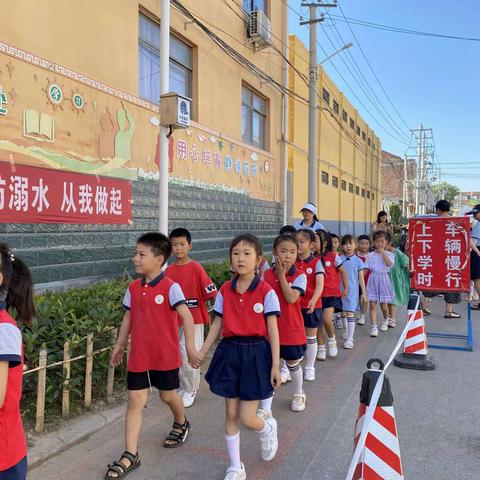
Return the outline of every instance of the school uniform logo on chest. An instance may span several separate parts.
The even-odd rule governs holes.
[[[310,267],[306,269],[306,273],[309,274],[311,274],[313,272],[312,267],[311,269]]]
[[[254,312],[259,314],[263,312],[264,311],[264,307],[262,303],[255,303],[253,307]]]
[[[158,295],[156,295],[154,300],[157,305],[163,304],[164,300],[164,296],[160,294]]]
[[[325,264],[326,267],[330,267],[331,266],[331,262],[330,261],[326,261]]]

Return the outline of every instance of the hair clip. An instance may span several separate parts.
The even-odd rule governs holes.
[[[10,258],[11,262],[14,262],[15,258],[14,254],[10,251],[9,250],[8,254]]]

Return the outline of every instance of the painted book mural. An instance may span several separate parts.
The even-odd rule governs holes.
[[[119,223],[131,222],[131,181],[139,179],[158,179],[159,154],[158,149],[158,107],[139,98],[100,83],[83,75],[0,42],[0,222]],[[170,138],[169,168],[172,179],[200,182],[243,191],[256,198],[271,199],[274,193],[274,159],[270,154],[239,142],[221,133],[192,122],[191,126],[184,130],[175,130]]]

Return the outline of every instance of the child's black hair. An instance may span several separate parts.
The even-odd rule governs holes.
[[[371,241],[369,236],[365,234],[361,234],[363,235],[359,235],[357,239],[357,242],[359,242],[363,240],[368,240],[369,242]]]
[[[350,234],[345,234],[347,235],[343,235],[343,236],[340,243],[342,246],[347,244],[354,243],[355,245],[355,238],[354,236]]]
[[[171,240],[175,238],[186,238],[188,244],[191,244],[192,240],[191,234],[187,229],[183,228],[175,228],[175,229],[171,231],[169,235],[169,239]]]
[[[300,229],[295,233],[300,234],[298,233],[302,234],[308,238],[310,242],[311,243],[316,241],[315,235],[313,231],[314,230],[306,229]]]
[[[327,231],[323,229],[320,229],[315,232],[319,235],[321,241],[320,246],[320,254],[322,257],[326,253],[332,250],[332,243],[331,234]],[[325,241],[326,245],[324,246]]]
[[[26,264],[12,253],[8,245],[4,243],[0,243],[0,270],[4,279],[0,287],[0,299],[6,302],[7,309],[12,308],[16,311],[17,317],[23,324],[28,324],[35,314],[35,308],[33,298],[34,289],[33,288],[33,281],[31,273]]]
[[[293,225],[284,225],[279,231],[279,235],[283,235],[287,234],[291,235],[295,235],[297,230],[296,229]]]
[[[373,237],[372,240],[374,241],[379,238],[385,238],[387,241],[387,232],[381,231],[377,231],[373,233]]]
[[[283,242],[291,242],[295,244],[298,249],[298,242],[294,236],[290,234],[280,234],[275,238],[272,249],[275,251],[279,244]]]
[[[340,242],[340,238],[337,234],[333,233],[330,233],[330,235],[331,239],[335,238],[339,240]]]
[[[172,247],[170,239],[165,235],[159,232],[150,232],[142,235],[137,239],[137,244],[141,244],[149,247],[152,251],[155,256],[163,255],[164,259],[163,264],[165,264],[170,256],[172,251]]]
[[[392,236],[390,232],[385,232],[385,237],[387,242],[390,243],[392,242]]]
[[[233,250],[239,243],[244,242],[245,244],[254,248],[258,259],[262,256],[262,244],[259,238],[254,235],[248,233],[246,234],[242,234],[235,237],[232,241],[230,246],[229,255],[230,259]]]

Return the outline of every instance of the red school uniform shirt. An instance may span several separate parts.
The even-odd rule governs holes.
[[[342,261],[339,256],[336,252],[328,252],[322,257],[322,261],[325,271],[325,280],[323,292],[321,297],[342,297],[341,284],[341,277],[338,268],[342,265]]]
[[[281,287],[279,279],[274,267],[267,270],[264,274],[264,279],[275,291],[279,300],[281,313],[278,322],[280,345],[306,345],[306,338],[303,317],[301,311],[301,297],[294,303],[287,303]],[[307,285],[307,275],[294,266],[292,266],[286,274],[286,281],[290,284],[291,288],[299,291],[301,296],[304,296]]]
[[[366,269],[364,271],[364,280],[366,286],[367,284],[368,278],[370,274],[370,270]],[[356,254],[357,258],[358,257],[363,261],[361,262],[366,263],[368,254],[364,256],[359,255],[358,251]]]
[[[275,292],[270,285],[256,276],[251,283],[247,290],[242,294],[238,293],[236,287],[237,287],[238,277],[224,283],[220,289],[215,301],[214,313],[223,319],[222,337],[239,336],[268,336],[268,331],[266,317],[271,315],[280,316],[280,306],[278,298]]]
[[[307,278],[307,285],[305,295],[301,297],[301,309],[308,309],[308,305],[314,293],[316,286],[316,281],[317,275],[324,274],[324,269],[320,258],[310,255],[309,257],[303,260],[297,259],[295,266],[299,271],[306,274]],[[321,308],[322,306],[321,296],[316,303],[315,308]]]
[[[215,284],[210,278],[200,263],[192,259],[190,262],[182,265],[173,264],[168,266],[166,270],[166,275],[180,285],[186,299],[186,303],[189,308],[194,320],[194,324],[208,324],[210,320],[207,308],[205,302],[216,297],[217,291]]]
[[[5,303],[0,303],[0,361],[7,361],[9,365],[5,400],[3,405],[0,409],[0,472],[7,470],[20,462],[27,454],[26,440],[20,412],[20,403],[22,392],[23,356],[22,337],[14,319],[6,311]]]
[[[180,286],[162,272],[162,273],[148,284],[144,278],[137,279],[130,284],[125,294],[123,302],[124,307],[130,310],[130,326],[131,346],[128,364],[128,371],[135,372],[143,372],[149,370],[159,370],[163,371],[178,369],[182,363],[179,344],[178,322],[179,318],[175,308],[182,304],[187,304]]]

